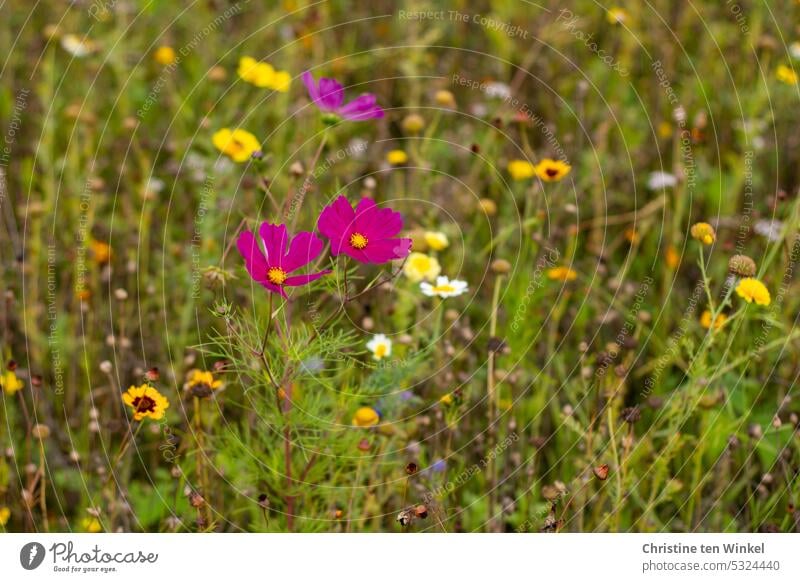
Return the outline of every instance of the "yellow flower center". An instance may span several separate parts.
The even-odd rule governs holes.
[[[351,234],[349,242],[352,247],[359,250],[363,249],[367,246],[368,242],[367,237],[360,233],[356,232]]]
[[[270,282],[276,285],[280,285],[284,283],[288,276],[286,272],[280,268],[276,267],[273,267],[268,270],[267,277]]]
[[[374,353],[375,357],[379,359],[380,359],[386,356],[387,352],[387,348],[386,344],[378,344],[375,348]]]
[[[446,285],[438,285],[432,288],[435,293],[450,293],[455,292],[455,288],[451,285],[444,284]]]
[[[232,138],[227,149],[229,154],[234,155],[241,153],[245,150],[245,144],[237,138]]]

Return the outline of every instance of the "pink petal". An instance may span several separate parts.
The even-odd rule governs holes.
[[[286,250],[288,236],[285,224],[275,225],[265,222],[260,225],[259,233],[264,242],[266,253],[266,259],[269,266],[281,267]]]
[[[321,78],[319,82],[319,104],[321,109],[329,111],[335,111],[341,106],[344,100],[344,90],[341,84],[333,79],[325,78]]]
[[[289,250],[283,261],[282,267],[287,272],[291,272],[309,263],[318,257],[324,247],[323,241],[310,232],[304,231],[298,233],[291,242]]]
[[[318,89],[315,81],[310,71],[305,71],[301,77],[309,93],[310,97],[315,104],[319,105],[320,97]]]
[[[317,227],[320,232],[332,241],[340,239],[347,233],[354,223],[355,217],[355,213],[350,204],[344,196],[339,196],[334,202],[323,209],[318,220]]]
[[[407,256],[411,246],[411,239],[383,239],[385,240],[370,241],[367,247],[361,250],[355,249],[348,244],[344,244],[341,250],[343,253],[360,262],[378,264],[401,258]]]
[[[280,295],[285,298],[288,298],[286,293],[283,287],[278,285],[273,284],[268,281],[263,281],[265,282],[260,282],[266,289],[272,292]]]
[[[237,248],[244,259],[246,268],[251,277],[258,282],[263,284],[268,270],[268,266],[262,251],[255,236],[249,231],[243,231],[239,236],[237,240]]]
[[[404,258],[408,255],[412,243],[411,239],[396,238],[394,239],[387,239],[375,241],[371,241],[363,251],[370,263],[384,263],[396,259]]]
[[[288,277],[284,282],[284,286],[299,286],[304,285],[310,282],[318,279],[325,275],[331,273],[331,270],[326,270],[317,273]]]
[[[383,118],[385,114],[384,110],[377,105],[368,110],[345,114],[340,115],[345,119],[351,121],[363,121],[371,119]]]
[[[362,214],[366,213],[377,206],[376,202],[372,198],[366,197],[362,197],[358,203],[355,209],[355,213],[357,217]]]
[[[364,94],[351,101],[339,109],[338,113],[344,117],[351,115],[359,115],[375,107],[376,103],[376,95],[367,93],[369,94]]]
[[[373,210],[363,217],[360,217],[357,223],[357,230],[366,236],[370,241],[391,238],[397,235],[403,229],[403,219],[401,214],[388,208],[382,208]]]
[[[345,248],[349,247],[348,240],[350,239],[346,236],[335,239],[330,239],[331,245],[331,256],[337,256],[345,252]]]
[[[398,234],[403,229],[403,219],[401,214],[388,208],[378,208],[375,202],[368,198],[362,198],[356,209],[356,217],[354,230],[363,234],[371,241],[374,240],[390,238]]]

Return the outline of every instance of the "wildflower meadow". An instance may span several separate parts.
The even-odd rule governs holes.
[[[800,1],[497,1],[199,0],[191,1],[4,2],[0,75],[0,532],[447,532],[676,532],[800,532],[800,327],[800,132]]]

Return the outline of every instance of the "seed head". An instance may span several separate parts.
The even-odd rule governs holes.
[[[756,263],[749,257],[745,255],[734,255],[729,259],[728,268],[730,273],[744,277],[753,277],[756,273]]]

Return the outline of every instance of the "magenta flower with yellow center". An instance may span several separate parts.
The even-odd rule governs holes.
[[[352,121],[363,121],[384,116],[384,110],[376,104],[376,96],[370,93],[366,93],[347,103],[344,102],[344,87],[334,79],[321,78],[317,84],[310,72],[306,71],[302,75],[302,79],[314,104],[323,112],[341,118]]]
[[[334,257],[343,253],[360,262],[377,264],[403,258],[409,254],[412,241],[408,238],[393,238],[403,229],[403,219],[401,214],[388,208],[381,208],[370,198],[362,198],[354,210],[344,196],[339,196],[333,203],[324,208],[318,220],[318,230],[331,241],[331,252]]]
[[[276,225],[265,222],[259,228],[260,243],[251,231],[242,232],[237,241],[237,247],[245,262],[247,270],[254,280],[272,292],[287,298],[285,287],[303,286],[331,272],[326,270],[310,274],[290,275],[295,271],[314,261],[324,249],[324,242],[312,233],[307,231],[299,232],[290,242],[285,224]]]

